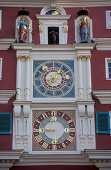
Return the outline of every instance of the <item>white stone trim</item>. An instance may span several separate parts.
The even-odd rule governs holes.
[[[7,104],[10,98],[14,96],[15,94],[15,90],[0,90],[0,104]]]
[[[14,43],[15,39],[5,38],[0,38],[0,50],[8,50],[8,49],[11,45],[12,44]]]
[[[110,0],[108,0],[106,3],[106,0],[103,0],[101,3],[101,0],[96,0],[86,1],[82,2],[84,1],[78,1],[78,2],[75,0],[74,1],[70,0],[66,2],[66,0],[59,0],[55,3],[58,5],[61,5],[63,7],[82,7],[80,6],[89,7],[104,6],[110,6],[111,4]],[[46,5],[50,5],[50,4],[49,0],[46,0],[42,2],[39,1],[41,0],[36,0],[36,3],[35,0],[30,0],[32,1],[28,0],[24,1],[20,0],[14,0],[16,1],[10,0],[12,1],[8,0],[4,0],[6,1],[1,1],[0,4],[1,7],[44,7]]]
[[[105,64],[106,76],[106,80],[111,80],[111,78],[109,78],[108,63],[111,63],[111,58],[105,58]]]
[[[111,90],[94,90],[93,93],[94,96],[97,97],[97,98],[100,102],[102,104],[111,104]]]
[[[0,81],[2,78],[2,62],[3,58],[0,58]]]
[[[99,50],[111,50],[111,38],[93,38],[93,40],[95,43],[96,49]]]
[[[111,10],[106,10],[106,29],[111,29]]]

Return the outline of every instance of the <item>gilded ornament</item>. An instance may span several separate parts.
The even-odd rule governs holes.
[[[91,55],[86,55],[86,59],[89,60],[91,59]]]
[[[25,59],[26,57],[26,61],[30,61],[30,56],[26,56]]]
[[[16,56],[17,60],[21,60],[22,58],[22,56],[17,56],[17,58]]]
[[[77,58],[78,61],[81,61],[82,59],[82,55],[78,55]]]

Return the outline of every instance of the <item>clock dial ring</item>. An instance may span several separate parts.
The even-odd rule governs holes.
[[[70,116],[63,112],[61,112],[57,111],[56,116],[52,115],[52,113],[50,112],[45,112],[39,115],[35,120],[33,124],[33,137],[36,143],[42,147],[43,149],[48,150],[63,150],[69,146],[75,139],[75,125],[73,121],[70,117]],[[54,132],[54,129],[57,130],[56,127],[58,126],[58,122],[61,124],[61,128],[63,125],[64,132],[61,132],[65,134],[65,137],[63,134],[59,134],[59,136],[57,136],[57,134],[59,131],[57,133]],[[52,136],[45,134],[45,130],[48,131],[49,131],[49,133],[54,135],[56,136]],[[53,121],[56,117],[56,121],[53,122]],[[52,123],[52,125],[50,126],[48,125]],[[55,126],[55,122],[56,124],[57,126]],[[49,140],[50,137],[50,142]],[[72,122],[72,126],[71,124]],[[54,123],[54,127],[53,125]],[[59,128],[57,129],[59,130]]]

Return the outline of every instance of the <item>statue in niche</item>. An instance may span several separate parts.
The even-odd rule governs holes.
[[[18,27],[17,27],[19,31],[19,42],[21,43],[25,43],[25,42],[27,38],[27,33],[29,28],[27,19],[24,17],[22,17],[18,24]]]
[[[89,23],[86,17],[87,16],[84,16],[80,25],[80,30],[81,42],[83,43],[87,43],[88,41],[89,32],[88,31]]]
[[[48,30],[48,44],[59,44],[59,28],[57,27],[49,27]]]

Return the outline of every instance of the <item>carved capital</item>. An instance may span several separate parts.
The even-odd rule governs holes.
[[[14,111],[15,117],[20,118],[21,110],[21,106],[19,105],[15,105],[14,107]]]
[[[86,55],[86,60],[91,60],[91,55]]]
[[[91,118],[94,116],[94,105],[87,105],[87,109],[88,117]]]
[[[82,55],[78,55],[77,58],[78,61],[81,61],[82,59]]]
[[[24,117],[27,118],[29,117],[30,111],[30,105],[24,105],[23,108]]]
[[[30,61],[30,56],[25,56],[26,60],[26,61]]]
[[[17,58],[17,60],[21,60],[22,58],[23,57],[19,55],[15,58]]]
[[[85,112],[85,105],[78,105],[78,110],[79,116],[84,116]]]

